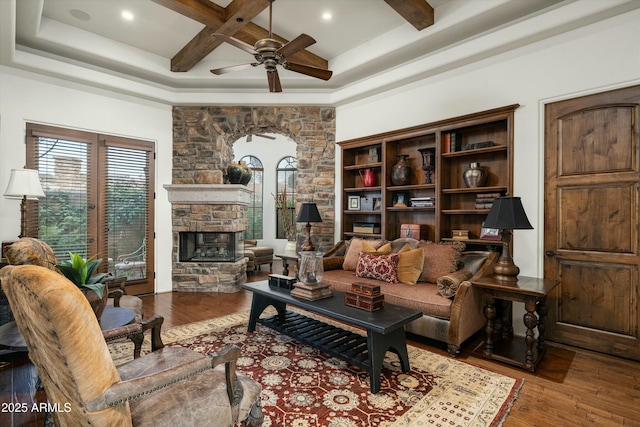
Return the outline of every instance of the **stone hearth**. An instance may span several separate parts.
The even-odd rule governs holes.
[[[193,292],[197,291],[230,293],[240,291],[240,285],[246,281],[246,259],[243,258],[236,262],[179,262],[179,232],[239,232],[247,229],[247,206],[250,201],[250,192],[245,186],[228,184],[174,184],[164,186],[168,193],[172,208],[172,227],[173,237],[172,260],[172,278],[173,290]]]

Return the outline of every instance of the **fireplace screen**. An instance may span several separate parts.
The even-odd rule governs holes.
[[[235,262],[244,257],[244,232],[179,232],[179,262]]]

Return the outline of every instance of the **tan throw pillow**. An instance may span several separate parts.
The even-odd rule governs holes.
[[[465,247],[465,243],[459,242],[443,243],[437,244],[426,242],[419,245],[424,251],[424,259],[423,270],[419,280],[425,282],[436,283],[438,278],[447,274],[457,271],[459,267],[459,261],[461,254]]]
[[[405,284],[414,285],[416,284],[423,270],[424,258],[424,252],[422,248],[412,249],[407,243],[398,253],[400,256],[398,263],[398,281]]]
[[[51,247],[41,240],[33,238],[23,237],[5,248],[5,254],[9,263],[13,265],[35,265],[47,268],[54,271],[58,271],[56,267],[57,260]]]
[[[364,251],[364,244],[368,245],[367,248],[372,247],[374,251],[383,244],[381,240],[367,241],[363,239],[357,238],[351,238],[347,252],[345,256],[342,268],[347,271],[355,271],[358,261],[359,254]]]
[[[361,252],[359,256],[357,267],[355,271],[355,276],[363,278],[368,278],[380,280],[389,283],[398,283],[397,276],[397,267],[400,256],[399,254],[379,255],[375,255],[364,252]]]
[[[364,252],[375,255],[387,255],[391,253],[391,244],[387,243],[383,245],[376,249],[376,247],[371,243],[365,240],[364,242],[363,240],[362,251]]]
[[[460,283],[471,278],[474,275],[468,270],[464,269],[438,278],[437,281],[437,286],[439,294],[447,298],[453,298],[456,294],[458,290]]]

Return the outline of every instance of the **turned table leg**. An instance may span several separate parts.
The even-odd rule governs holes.
[[[536,308],[536,303],[537,299],[532,297],[528,297],[524,299],[526,312],[524,316],[524,323],[527,328],[525,339],[525,342],[527,347],[524,364],[524,368],[532,372],[536,371],[535,370],[533,345],[536,340],[534,331],[538,324],[538,320],[535,314]]]
[[[484,308],[484,314],[487,321],[485,329],[486,334],[485,345],[483,355],[488,358],[491,358],[493,351],[493,342],[494,324],[494,320],[496,316],[496,309],[494,305],[496,299],[491,295],[487,295],[487,302]]]

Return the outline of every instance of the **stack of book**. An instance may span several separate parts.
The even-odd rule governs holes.
[[[496,198],[501,197],[501,193],[480,193],[476,195],[475,209],[491,209],[493,203]]]
[[[330,297],[332,296],[332,292],[329,284],[320,283],[318,284],[310,285],[300,282],[293,284],[294,288],[291,292],[291,295],[305,300],[313,301]]]
[[[434,207],[435,205],[435,198],[431,197],[415,197],[410,199],[411,205],[413,207]]]

